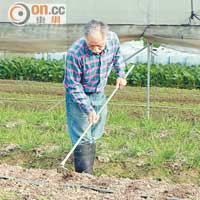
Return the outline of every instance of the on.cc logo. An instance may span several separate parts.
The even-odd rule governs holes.
[[[8,12],[8,16],[10,21],[15,25],[21,26],[23,25],[29,20],[30,16],[30,11],[29,9],[25,4],[21,3],[15,3],[11,5]]]

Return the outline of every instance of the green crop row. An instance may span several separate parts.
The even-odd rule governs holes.
[[[49,60],[30,58],[16,57],[18,58],[12,58],[0,59],[0,79],[26,80],[42,81],[47,82],[62,82],[64,74],[64,61],[60,60]],[[200,88],[200,66],[185,66],[178,64],[163,65],[159,64],[160,65],[151,65],[151,86],[168,87],[186,88],[190,89],[195,88]],[[137,64],[127,79],[129,85],[134,86],[146,86],[147,80],[147,64]],[[113,70],[110,75],[108,80],[108,84],[115,84],[115,73]],[[126,71],[127,71],[130,65],[126,65]]]
[[[157,64],[153,64],[151,67],[150,76],[151,74],[151,84],[152,86],[165,87],[173,87],[191,89],[195,88],[199,88],[200,90],[200,65],[194,66],[186,66],[179,64],[171,64],[167,65]],[[143,87],[147,85],[147,65],[145,64],[137,64],[127,79],[129,85],[137,86],[141,86]],[[128,71],[129,66],[127,66],[125,71]],[[110,76],[114,76],[114,71],[113,74]]]
[[[64,63],[62,60],[52,60],[54,61],[49,60],[30,58],[18,57],[16,58],[12,58],[0,59],[0,78],[2,79],[23,80],[32,80],[36,81],[53,82],[59,82],[63,79]]]

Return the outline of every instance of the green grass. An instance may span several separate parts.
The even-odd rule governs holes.
[[[184,108],[193,108],[190,110],[151,108],[151,119],[147,120],[145,116],[146,114],[145,107],[123,106],[124,102],[127,104],[145,105],[145,88],[140,88],[128,87],[116,95],[109,106],[109,111],[104,136],[97,143],[97,156],[101,156],[109,158],[108,162],[95,161],[95,175],[107,174],[121,177],[138,178],[146,177],[161,178],[169,178],[176,182],[187,182],[200,183],[200,98],[198,90],[183,90],[163,88],[150,88],[154,99],[151,105],[156,106],[174,106]],[[64,102],[49,112],[47,109],[55,104],[55,102],[50,103],[40,102],[14,102],[0,101],[0,147],[2,148],[7,144],[17,144],[19,148],[1,157],[0,163],[18,164],[26,167],[45,168],[55,168],[71,148],[71,143],[67,131],[66,123],[65,106]],[[46,85],[43,83],[34,88],[35,84],[30,82],[24,90],[20,92],[19,87],[23,87],[23,83],[17,82],[15,84],[1,81],[1,84],[7,87],[0,87],[0,91],[1,97],[11,98],[44,99],[63,99],[64,91],[61,84]],[[113,87],[107,86],[106,91],[107,95],[111,93]],[[68,168],[73,169],[73,164],[71,159],[67,164]],[[40,93],[48,86],[49,88],[45,94]],[[56,85],[57,88],[53,94],[52,90]],[[9,92],[8,88],[12,88],[12,92]]]

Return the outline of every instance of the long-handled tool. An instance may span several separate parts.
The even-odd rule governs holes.
[[[92,126],[94,124],[92,123],[91,122],[84,132],[77,141],[74,145],[73,147],[61,163],[61,168],[67,169],[64,167],[66,162],[72,154],[83,138],[87,133]],[[101,116],[100,115],[104,109],[107,104],[108,104],[111,99],[115,94],[118,90],[117,86],[115,89],[106,101],[97,114],[97,115]],[[130,56],[126,59],[123,61],[125,62],[134,56],[139,53],[143,50],[147,48],[145,47],[143,48],[132,55]],[[128,71],[125,76],[126,79],[128,76],[135,66],[136,65],[132,65],[130,69]]]

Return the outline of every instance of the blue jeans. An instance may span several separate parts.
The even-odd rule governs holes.
[[[74,102],[71,96],[67,91],[66,93],[66,104],[67,118],[68,130],[72,143],[73,144],[77,143],[76,142],[80,137],[89,125],[88,116],[87,114],[82,111],[81,110],[76,102]],[[80,143],[81,144],[95,143],[97,139],[99,139],[103,134],[106,121],[107,111],[107,106],[106,106],[101,114],[99,119],[97,123],[92,125],[92,126]],[[91,104],[97,113],[103,105],[105,103],[106,99],[104,92],[102,90],[102,92],[90,94],[86,96],[90,99]]]

